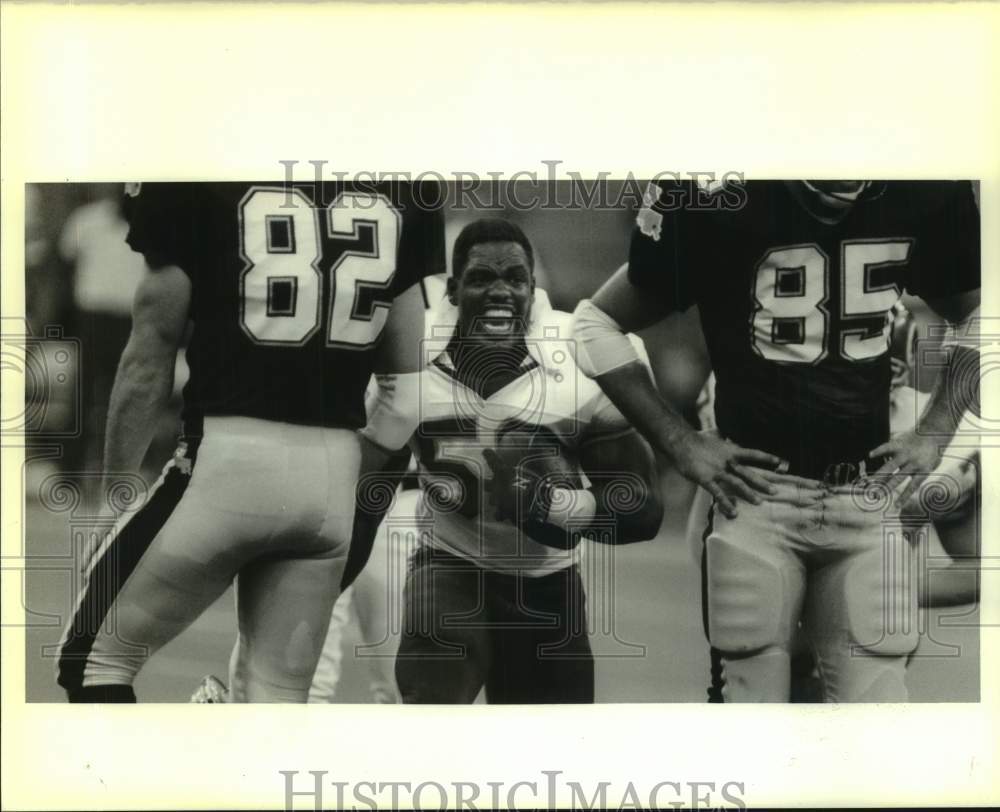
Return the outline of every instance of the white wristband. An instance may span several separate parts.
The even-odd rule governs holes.
[[[420,407],[420,372],[393,374],[376,375],[376,387],[370,388],[366,404],[367,426],[361,431],[369,440],[390,451],[401,449],[413,434],[419,421]]]
[[[596,498],[590,490],[561,488],[557,487],[552,489],[550,496],[550,505],[546,522],[567,529],[581,528],[590,524],[595,516],[597,508]]]

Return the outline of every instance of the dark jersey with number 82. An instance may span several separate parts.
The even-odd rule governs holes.
[[[444,271],[443,224],[440,209],[427,208],[439,199],[435,188],[398,183],[363,188],[339,183],[287,184],[279,183],[147,183],[127,186],[128,244],[155,264],[175,264],[192,280],[191,315],[193,328],[186,354],[191,376],[184,390],[185,434],[200,434],[202,415],[239,415],[286,422],[356,428],[365,424],[364,393],[372,371],[373,359],[393,298],[423,277]]]
[[[632,283],[665,300],[668,310],[682,310],[697,303],[717,383],[716,420],[723,435],[742,445],[769,451],[790,460],[795,471],[816,477],[832,462],[860,460],[889,437],[890,310],[904,291],[931,300],[980,287],[978,211],[969,182],[887,182],[869,199],[857,201],[843,220],[833,225],[820,222],[803,208],[783,181],[758,181],[707,193],[694,184],[665,185],[648,193],[630,246],[629,277]]]

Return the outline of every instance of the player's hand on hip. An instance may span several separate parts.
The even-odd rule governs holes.
[[[759,468],[775,469],[782,464],[780,458],[766,452],[743,448],[731,442],[691,430],[673,445],[673,461],[682,475],[705,488],[714,498],[725,516],[733,519],[737,514],[736,500],[742,499],[753,504],[759,504],[763,501],[760,494],[773,495],[777,490],[762,474]]]
[[[817,480],[797,476],[778,471],[772,471],[764,469],[757,469],[756,473],[763,479],[772,485],[773,492],[768,501],[784,503],[794,507],[812,508],[824,502],[828,497],[830,493],[829,489]]]
[[[885,462],[869,476],[883,480],[888,491],[896,494],[896,505],[904,505],[940,464],[942,455],[939,439],[933,436],[918,434],[914,429],[900,434],[869,452],[869,458],[885,457]]]

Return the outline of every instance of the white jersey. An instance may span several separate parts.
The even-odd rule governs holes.
[[[580,560],[581,548],[562,550],[536,543],[510,522],[496,520],[487,494],[492,473],[483,456],[483,449],[495,448],[497,436],[515,426],[533,432],[544,427],[558,439],[564,457],[574,463],[581,443],[594,437],[628,430],[629,425],[597,385],[577,370],[571,335],[571,314],[553,310],[544,291],[536,290],[531,321],[525,340],[529,352],[517,377],[484,399],[458,379],[447,347],[455,332],[458,311],[444,299],[428,314],[425,358],[428,367],[420,374],[419,397],[393,400],[392,387],[383,387],[369,410],[369,422],[363,434],[382,447],[395,451],[409,442],[418,461],[422,492],[420,516],[431,532],[425,535],[427,543],[489,569],[541,576],[572,565]],[[646,358],[640,339],[633,338],[641,357]],[[586,487],[586,477],[580,470],[581,482]]]

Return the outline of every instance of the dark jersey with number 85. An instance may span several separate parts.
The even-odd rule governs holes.
[[[819,477],[830,462],[864,460],[869,450],[889,438],[890,310],[904,291],[931,300],[980,287],[979,216],[969,182],[891,182],[875,185],[874,195],[856,202],[840,223],[825,224],[807,212],[784,181],[758,181],[708,192],[693,184],[664,184],[649,190],[630,246],[629,277],[632,283],[664,299],[669,310],[682,310],[697,303],[717,381],[716,418],[721,434],[742,445],[776,453],[790,461],[796,472]]]
[[[364,393],[372,371],[373,359],[393,298],[425,276],[444,271],[443,224],[437,188],[430,184],[351,185],[339,183],[145,183],[126,186],[126,214],[129,223],[128,244],[155,264],[175,264],[190,277],[192,331],[186,354],[191,376],[184,390],[185,434],[200,435],[202,415],[238,415],[295,423],[356,428],[365,423]]]

